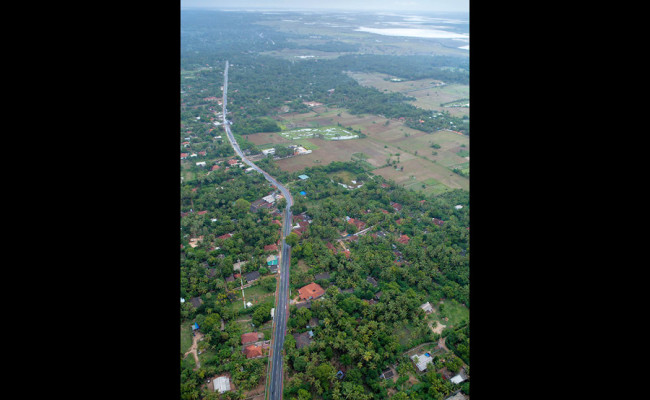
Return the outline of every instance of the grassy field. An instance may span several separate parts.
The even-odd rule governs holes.
[[[328,127],[305,128],[281,132],[280,133],[284,138],[292,140],[310,138],[321,138],[327,140],[342,140],[359,138],[357,134],[337,126],[330,126]]]
[[[395,333],[401,346],[407,346],[412,339],[415,339],[413,332],[415,329],[415,327],[409,324],[405,325],[402,325]]]
[[[353,185],[352,180],[356,180],[356,175],[351,172],[347,171],[340,171],[333,173],[329,173],[328,176],[332,178],[338,177],[341,181],[341,183],[348,185]]]
[[[244,294],[246,303],[250,302],[254,305],[265,303],[275,303],[274,292],[269,292],[260,285],[256,285],[249,288],[244,288]],[[236,288],[236,293],[237,297],[230,305],[231,309],[236,312],[244,309],[242,298],[241,290],[238,288]]]
[[[181,332],[181,353],[185,353],[191,348],[193,338],[192,334],[192,330],[191,326],[193,325],[193,321],[186,321],[180,326]]]
[[[465,306],[453,300],[443,300],[444,304],[444,315],[448,318],[448,322],[443,320],[440,315],[440,304],[433,304],[435,312],[428,315],[431,321],[438,321],[442,324],[448,327],[456,327],[463,321],[469,321],[469,309]]]

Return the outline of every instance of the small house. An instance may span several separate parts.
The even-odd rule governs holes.
[[[251,333],[246,333],[241,335],[241,341],[242,345],[255,342],[259,340],[259,336],[258,332],[249,332]]]
[[[402,234],[400,237],[397,241],[402,244],[408,244],[408,243],[410,239],[408,235]]]
[[[264,251],[268,251],[277,252],[278,250],[278,248],[276,244],[270,244],[272,245],[268,245],[264,246]]]
[[[267,265],[270,266],[277,266],[278,264],[278,259],[276,255],[269,255],[271,256],[267,257]]]
[[[300,299],[305,300],[311,299],[315,299],[323,295],[325,291],[321,286],[313,282],[299,289],[298,290]]]
[[[219,393],[223,393],[231,390],[230,379],[226,376],[221,376],[213,380],[213,387],[215,392],[218,391]]]
[[[259,271],[255,271],[245,274],[246,281],[248,282],[252,282],[260,278],[260,275]]]
[[[263,356],[263,352],[262,347],[253,345],[252,345],[245,348],[244,353],[248,359],[254,358],[258,358]]]
[[[421,372],[426,370],[428,364],[433,362],[433,359],[429,353],[425,353],[423,354],[419,354],[411,356],[411,359],[416,363],[417,369]]]

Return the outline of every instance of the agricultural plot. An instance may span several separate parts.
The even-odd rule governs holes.
[[[373,173],[395,181],[398,185],[408,185],[414,189],[420,190],[422,183],[429,179],[433,179],[437,182],[441,183],[450,188],[469,190],[469,180],[454,173],[445,167],[421,158],[413,157],[412,159],[402,160],[398,164],[400,168],[396,169],[392,166],[375,169]],[[404,167],[402,171],[401,167]]]
[[[398,92],[416,99],[410,103],[422,109],[441,111],[442,110],[448,111],[451,115],[456,116],[469,115],[469,106],[465,107],[466,104],[469,105],[469,85],[453,84],[444,84],[440,81],[429,79],[423,79],[410,81],[406,80],[394,81],[395,77],[387,74],[375,73],[347,72],[348,75],[356,80],[360,85],[373,87],[381,91],[394,92]]]
[[[315,145],[317,149],[308,154],[276,161],[278,166],[283,170],[293,172],[312,166],[319,165],[326,165],[334,161],[350,161],[356,153],[364,152],[368,157],[365,161],[375,168],[380,167],[385,164],[388,155],[390,151],[395,152],[400,151],[395,148],[384,148],[384,144],[372,141],[367,138],[351,140],[326,140],[315,138],[311,139],[304,139]]]
[[[431,194],[437,194],[453,188],[469,189],[469,180],[453,172],[453,168],[469,169],[468,158],[458,155],[469,151],[469,137],[446,131],[427,133],[406,127],[402,121],[390,120],[377,115],[352,115],[343,109],[320,107],[310,112],[287,114],[280,116],[281,124],[291,128],[288,132],[272,133],[260,133],[249,136],[248,140],[263,148],[271,147],[276,144],[300,144],[313,151],[312,153],[276,161],[281,170],[293,172],[315,165],[326,165],[334,161],[358,160],[373,169],[373,173],[383,176],[409,188]],[[319,137],[309,137],[315,132],[324,132],[332,127],[338,128],[341,136],[351,131],[361,131],[367,137],[348,140],[329,140]],[[397,161],[398,170],[386,164],[393,161]],[[329,135],[336,135],[335,131],[329,131]],[[440,148],[432,148],[435,143]]]
[[[416,150],[419,157],[423,157],[445,167],[454,167],[457,165],[468,162],[469,152],[469,137],[446,131],[438,131],[431,134],[415,135],[400,139],[398,146],[401,150],[415,154]],[[468,155],[461,155],[461,152],[466,152]],[[431,147],[436,145],[440,148]]]

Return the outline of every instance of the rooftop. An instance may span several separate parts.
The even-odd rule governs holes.
[[[242,334],[241,339],[241,343],[244,344],[248,343],[255,342],[257,341],[259,337],[257,332],[251,332],[253,333],[248,333]]]
[[[262,347],[253,345],[252,345],[245,348],[244,353],[248,359],[253,358],[259,357],[263,355]]]
[[[229,378],[225,376],[221,376],[213,380],[213,383],[214,391],[219,391],[219,393],[223,393],[231,390],[230,382]]]
[[[298,290],[300,299],[306,300],[307,299],[317,298],[323,295],[325,291],[321,286],[315,283],[311,283]]]

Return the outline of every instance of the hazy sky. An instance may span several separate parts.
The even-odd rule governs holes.
[[[239,0],[181,0],[181,8],[194,7],[235,8],[282,9],[292,9],[296,10],[315,9],[364,10],[389,11],[397,12],[402,11],[436,11],[459,12],[469,12],[469,0],[351,0]]]

